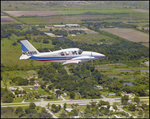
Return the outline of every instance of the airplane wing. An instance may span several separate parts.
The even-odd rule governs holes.
[[[65,62],[61,65],[70,64],[77,64],[81,62],[81,60],[69,60]]]
[[[30,58],[32,56],[22,55],[20,58],[20,60],[25,60]]]

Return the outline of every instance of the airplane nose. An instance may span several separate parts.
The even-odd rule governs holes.
[[[106,56],[102,54],[102,57],[104,57]]]

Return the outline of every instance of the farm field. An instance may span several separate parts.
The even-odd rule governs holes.
[[[26,78],[31,76],[31,75],[35,77],[37,74],[35,70],[35,74],[29,73],[27,72],[29,71],[4,71],[6,72],[2,72],[1,74],[3,77],[5,79],[9,77],[13,78],[18,77]]]
[[[19,22],[14,19],[8,16],[1,16],[1,22]]]
[[[131,81],[135,79],[135,78],[139,78],[145,76],[145,74],[147,71],[148,70],[149,70],[147,66],[137,67],[133,67],[125,65],[126,64],[120,65],[115,64],[113,65],[108,66],[110,65],[97,65],[94,67],[102,73],[100,74],[109,75],[113,75],[110,77],[114,78],[113,77],[120,79],[124,79],[124,81]],[[133,73],[138,70],[141,70],[140,74],[134,75]],[[142,71],[143,70],[145,71]]]
[[[111,33],[126,39],[131,41],[134,42],[149,42],[149,35],[138,31],[132,29],[122,28],[104,28],[99,30],[104,30]]]
[[[71,15],[65,14],[62,16],[57,16],[59,15],[56,16],[52,16],[40,18],[48,22],[59,23],[59,25],[61,21],[62,22],[65,24],[70,23],[81,23],[82,21],[80,20],[87,19],[99,19],[108,18],[112,18],[112,16],[108,15],[79,15],[81,14],[77,15]]]
[[[46,16],[55,15],[59,15],[57,13],[49,11],[2,11],[10,15],[15,17],[22,16]]]
[[[91,12],[95,13],[93,12],[100,13],[135,13],[137,12],[132,10],[126,9],[122,9],[114,10],[108,9],[110,10],[103,10],[101,9],[97,10],[92,10],[94,9],[90,10],[90,11]],[[57,11],[53,11],[59,14],[82,14],[88,12],[89,12],[89,11],[88,9],[84,9],[83,11],[82,9],[74,10],[76,9],[72,10],[71,9],[69,10]]]
[[[148,10],[138,9],[131,9],[131,10],[139,12],[150,12]]]
[[[26,23],[31,24],[43,23],[47,22],[46,21],[37,17],[31,17],[29,18],[17,18],[20,20]]]
[[[115,42],[119,42],[118,41],[114,39],[104,35],[98,34],[100,33],[96,33],[94,34],[85,34],[87,35],[83,34],[79,34],[75,36],[67,36],[66,38],[70,39],[74,41],[77,41],[91,44],[98,43],[98,44],[105,43],[111,44]]]

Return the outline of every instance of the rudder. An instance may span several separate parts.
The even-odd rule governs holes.
[[[30,55],[39,54],[39,51],[27,40],[24,40],[20,41],[20,42],[22,50],[22,54],[25,55]]]

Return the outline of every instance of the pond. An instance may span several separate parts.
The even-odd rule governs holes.
[[[130,82],[124,82],[123,85],[127,85],[133,87],[131,86],[135,86]]]
[[[133,70],[118,70],[115,72],[133,72]]]
[[[142,69],[139,71],[150,71],[147,69]]]
[[[65,40],[72,41],[70,39],[63,37],[56,37],[60,40]]]
[[[111,75],[106,75],[109,77],[114,77],[119,75],[113,74]]]

